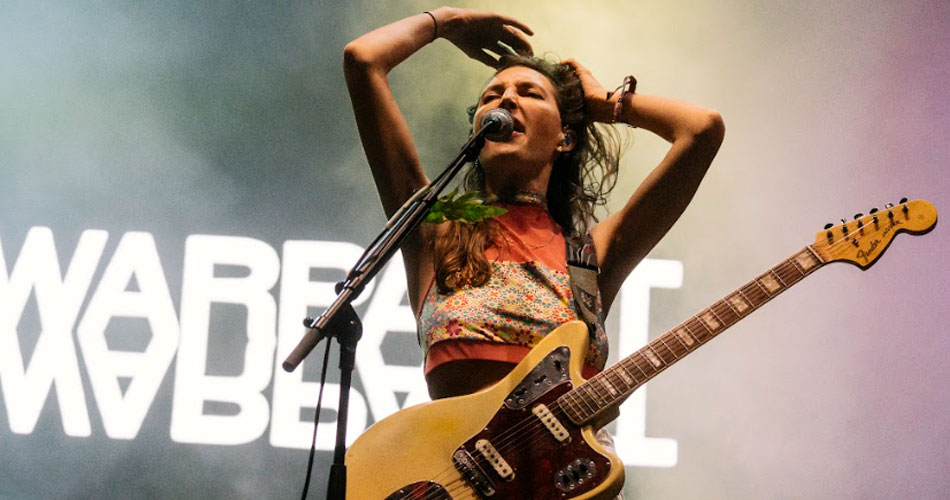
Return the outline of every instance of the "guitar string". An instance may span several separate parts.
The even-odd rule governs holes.
[[[516,446],[520,446],[534,440],[539,432],[543,434],[545,430],[535,418],[529,418],[524,419],[501,434],[495,436],[493,440],[496,444],[496,448],[501,455]],[[794,256],[800,254],[801,250],[770,270],[777,270],[783,274],[789,273],[792,277],[786,276],[786,280],[789,280],[793,284],[802,279],[808,274],[799,269],[790,261]],[[463,488],[469,487],[463,482],[461,478],[446,484],[446,486],[456,486],[452,483],[461,483],[457,486]],[[556,401],[551,407],[552,411],[556,411],[563,414],[564,411]],[[491,466],[485,463],[487,460],[482,459],[477,454],[472,457],[483,466]],[[527,432],[521,432],[522,428],[525,424],[534,428]],[[507,435],[515,432],[519,433],[515,439],[509,440]],[[599,393],[595,385],[590,385],[592,390]],[[713,337],[711,336],[700,343],[702,345]],[[603,397],[610,402],[610,396],[604,395]],[[668,350],[675,355],[674,351],[667,346]],[[647,381],[639,382],[635,388]],[[673,363],[666,362],[667,367]],[[447,469],[446,472],[455,470],[453,469]],[[800,275],[796,277],[793,273],[796,273]],[[623,391],[625,393],[631,389],[627,389]],[[778,280],[783,281],[780,275]],[[458,488],[452,487],[452,491]],[[438,495],[439,493],[436,492],[432,494]],[[740,320],[743,316],[739,315]],[[765,298],[770,298],[770,296],[766,296]],[[725,330],[721,328],[720,332]],[[684,354],[690,352],[687,350]],[[654,375],[659,373],[655,371]],[[786,284],[786,288],[790,286]],[[486,467],[490,470],[491,467]],[[765,292],[760,293],[765,294]]]
[[[544,433],[545,429],[538,424],[537,420],[530,418],[526,418],[498,436],[493,439],[497,444],[498,453],[503,454],[511,448],[515,446],[520,446],[526,442],[535,441],[538,432]],[[793,264],[791,260],[794,256],[799,254],[803,251],[800,251],[795,254],[778,265],[772,268],[769,272],[778,271],[777,276],[780,281],[784,281],[778,273],[785,274],[790,274],[785,279],[794,284],[809,274],[800,269]],[[527,424],[533,427],[532,432],[524,433],[519,432],[520,439],[516,439],[509,441],[505,435],[515,431],[520,431],[523,424]],[[450,486],[451,490],[455,491],[459,488],[466,488],[468,487],[460,478],[445,486]],[[559,404],[555,401],[551,408],[559,413],[564,413]],[[483,466],[490,466],[490,464],[485,464],[486,460],[481,459],[478,455],[472,457]],[[701,342],[701,346],[702,344],[714,337],[710,337]],[[597,392],[596,386],[592,384],[591,389]],[[610,402],[610,397],[604,394],[604,398]],[[667,346],[668,350],[675,355],[675,352]],[[666,362],[667,367],[673,363]],[[740,320],[743,316],[737,314]],[[627,389],[623,391],[625,393],[631,389]],[[684,354],[690,353],[688,349]],[[459,483],[456,488],[454,483]],[[645,382],[638,383],[638,386]],[[772,296],[766,296],[765,298],[769,298]],[[725,330],[721,328],[720,332]],[[790,286],[786,284],[786,288]],[[487,467],[489,471],[491,467]],[[436,492],[435,495],[440,494]],[[726,328],[731,325],[730,323]],[[713,304],[713,307],[717,304]],[[765,294],[765,292],[760,293]]]
[[[503,450],[508,451],[514,447],[524,444],[525,439],[534,440],[539,431],[543,432],[545,429],[537,419],[537,417],[532,418],[525,418],[497,436],[496,439],[497,444],[496,449],[501,454]],[[788,288],[810,274],[812,271],[817,270],[817,267],[806,272],[798,268],[792,261],[793,258],[805,251],[812,257],[818,257],[819,267],[832,261],[822,261],[816,250],[810,244],[801,250],[797,251],[790,257],[784,260],[779,264],[771,268],[760,276],[764,276],[771,273],[773,270],[777,269],[781,271],[783,267],[787,270],[793,270],[801,274],[789,284],[782,283],[783,286],[781,291]],[[472,488],[464,480],[454,467],[448,467],[431,479],[437,484],[441,484],[434,480],[446,474],[453,474],[459,476],[443,486],[446,492],[450,491],[449,485],[456,485],[459,487],[451,487],[451,491],[458,492],[459,488]],[[827,248],[832,249],[841,245],[851,244],[853,236],[849,235],[843,235],[840,239],[829,244]],[[567,417],[566,411],[560,407],[559,400],[563,395],[553,402],[550,408],[552,412],[556,411],[561,413],[568,421],[570,425],[574,426]],[[639,382],[634,386],[634,390],[639,387],[658,373],[657,371],[654,375],[650,376],[643,382]],[[418,498],[418,500],[427,500],[437,498],[426,493],[426,496]],[[699,345],[703,345],[714,337],[719,333],[715,333],[707,339],[701,341]],[[745,315],[739,315],[739,319],[743,318],[759,307],[753,303],[754,308]],[[473,455],[472,458],[479,462],[486,462],[477,455]],[[776,295],[769,295],[764,292],[761,293],[766,295],[765,299],[770,299]],[[572,390],[575,390],[591,381],[587,381]],[[532,429],[521,429],[526,425],[530,427],[535,427]],[[749,283],[760,280],[758,276]],[[664,369],[673,363],[665,363]],[[441,495],[436,490],[432,495]],[[591,385],[592,390],[597,391],[596,387]],[[881,229],[876,229],[872,232],[879,232]],[[707,309],[711,309],[717,303],[715,303]],[[783,279],[776,273],[780,281]],[[629,389],[621,392],[625,393],[631,390]],[[723,327],[720,331],[720,333],[726,329]],[[511,434],[517,434],[512,439]],[[689,319],[696,319],[695,315]],[[742,287],[736,290],[741,292]],[[522,432],[522,430],[529,431],[531,432]],[[692,351],[687,350],[686,354]],[[698,349],[698,345],[693,349]],[[732,294],[726,294],[727,297]],[[680,324],[688,322],[687,320]],[[726,326],[727,329],[731,324]],[[413,498],[411,497],[402,497],[405,498]],[[595,379],[592,376],[591,380]],[[894,225],[892,222],[890,225]],[[608,398],[609,396],[604,396]],[[765,303],[760,304],[764,305]]]

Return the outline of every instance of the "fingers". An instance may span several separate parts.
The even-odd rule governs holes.
[[[486,52],[485,53],[485,49],[480,48],[470,51],[466,51],[466,53],[469,57],[489,66],[489,67],[496,68],[498,65],[498,60]]]
[[[516,53],[524,55],[533,55],[533,50],[529,41],[522,30],[514,26],[506,25],[500,37],[500,40],[512,48]]]
[[[512,26],[517,28],[521,31],[528,35],[532,35],[535,33],[528,26],[513,18],[499,15],[499,19],[503,21],[507,25]]]
[[[591,74],[589,70],[578,62],[575,58],[569,58],[561,61],[561,64],[567,65],[572,67],[579,76],[582,75],[586,76]]]

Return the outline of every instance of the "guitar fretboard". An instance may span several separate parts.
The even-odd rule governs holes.
[[[651,341],[644,347],[560,397],[558,403],[572,421],[579,425],[589,422],[592,418],[624,400],[630,393],[667,368],[745,317],[824,264],[812,246],[808,246],[687,320]]]

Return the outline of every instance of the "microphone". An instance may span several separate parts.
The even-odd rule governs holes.
[[[479,130],[486,129],[485,136],[486,139],[498,142],[504,142],[510,138],[514,127],[514,122],[510,113],[506,110],[502,108],[494,108],[485,112],[482,116],[479,122]]]

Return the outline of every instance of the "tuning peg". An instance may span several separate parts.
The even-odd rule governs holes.
[[[825,230],[832,228],[834,224],[832,223],[827,223],[824,227]]]
[[[862,213],[858,213],[854,215],[854,219],[856,220],[862,217],[863,217],[864,214]]]
[[[876,207],[872,207],[874,208],[870,209],[869,214],[875,214],[878,210],[878,208]]]
[[[909,200],[905,197],[904,197],[900,199],[900,203],[902,204],[907,202]]]
[[[885,204],[885,208],[888,209],[892,208],[894,205],[895,204],[889,202]]]

